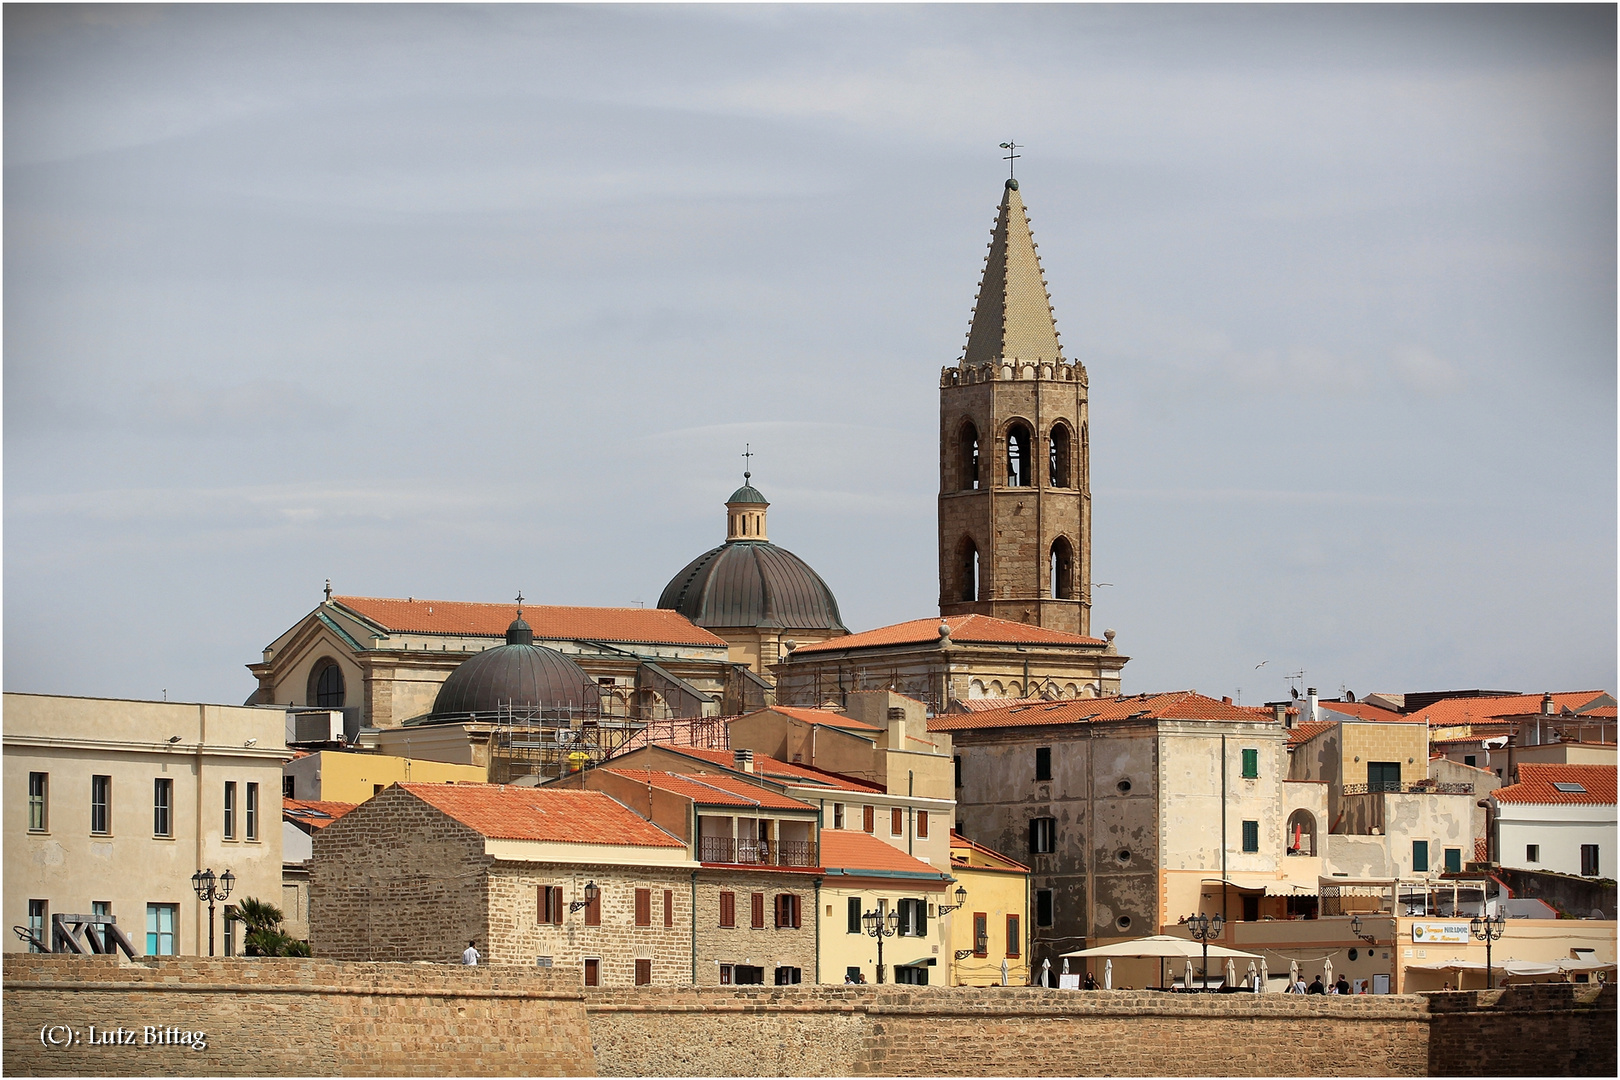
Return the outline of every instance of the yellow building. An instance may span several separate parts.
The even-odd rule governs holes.
[[[825,875],[820,895],[820,970],[822,983],[857,981],[924,985],[943,981],[946,962],[939,960],[952,937],[946,924],[960,912],[939,916],[939,905],[953,902],[946,891],[952,879],[945,873],[862,831],[822,830],[821,854]],[[871,936],[862,917],[873,910],[879,913],[892,933],[879,938]]]
[[[988,986],[1002,984],[1005,964],[1005,985],[1024,985],[1029,981],[1028,944],[1029,867],[952,832],[950,842],[953,873],[965,897],[961,910],[952,914],[951,939],[953,970],[952,985]]]
[[[321,751],[304,755],[286,763],[283,772],[283,796],[294,799],[359,804],[396,782],[488,782],[487,770],[483,766],[448,763],[380,754],[331,751]]]

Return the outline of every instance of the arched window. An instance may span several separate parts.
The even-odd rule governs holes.
[[[1293,812],[1288,819],[1285,836],[1287,854],[1306,856],[1315,854],[1315,839],[1316,821],[1313,813],[1305,809],[1300,809]]]
[[[959,600],[966,602],[972,602],[979,599],[979,557],[976,547],[971,539],[964,537],[959,547]]]
[[[1068,427],[1060,423],[1052,427],[1049,438],[1049,484],[1054,487],[1065,488],[1070,486],[1070,453],[1071,441]]]
[[[342,708],[345,703],[345,686],[341,669],[334,659],[327,657],[319,661],[312,670],[307,691],[306,700],[309,705],[322,708]]]
[[[958,435],[958,490],[976,490],[980,487],[979,472],[979,439],[976,427],[970,422],[965,422]]]
[[[1007,448],[1007,485],[1012,487],[1031,486],[1031,462],[1030,458],[1031,440],[1029,429],[1021,423],[1014,423],[1008,427],[1006,440]]]
[[[1059,536],[1052,544],[1050,556],[1050,594],[1053,599],[1074,599],[1074,562],[1072,545],[1065,537]]]

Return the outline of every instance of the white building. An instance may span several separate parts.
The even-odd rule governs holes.
[[[1593,877],[1614,876],[1616,863],[1616,768],[1612,765],[1525,764],[1520,765],[1518,783],[1498,789],[1492,796],[1499,862],[1504,866]]]

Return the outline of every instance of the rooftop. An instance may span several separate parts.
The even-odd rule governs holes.
[[[799,646],[789,656],[789,661],[803,654],[813,654],[858,648],[934,643],[939,640],[938,628],[943,621],[949,628],[952,642],[959,644],[1033,644],[1107,646],[1104,640],[976,614],[913,620],[822,642]]]
[[[592,641],[725,647],[725,641],[675,612],[661,609],[525,605],[522,612],[538,640],[569,641]],[[331,602],[390,632],[475,636],[503,639],[513,619],[514,604],[343,596],[334,596]]]
[[[1420,722],[1417,718],[1406,716],[1398,712],[1362,702],[1318,701],[1318,712],[1327,711],[1366,721],[1387,722]]]
[[[865,832],[845,829],[823,829],[820,833],[822,866],[831,871],[842,871],[849,874],[910,875],[944,878],[944,874],[934,867]]]
[[[864,793],[884,793],[884,786],[799,764],[784,762],[768,755],[755,753],[753,774],[778,783]],[[714,765],[740,772],[735,763],[734,751],[706,749],[659,743],[654,745],[662,749]]]
[[[285,820],[292,820],[315,829],[323,828],[355,808],[359,804],[321,800],[302,800],[283,798],[283,815]]]
[[[806,707],[771,706],[745,715],[753,716],[763,712],[777,713],[807,723],[865,732],[875,732],[880,730],[873,725],[830,710]]]
[[[402,783],[397,786],[488,838],[666,848],[685,848],[684,843],[601,792],[521,787],[507,785]]]
[[[1518,767],[1519,782],[1499,789],[1493,793],[1497,802],[1523,804],[1612,805],[1616,803],[1616,766],[1608,765],[1522,764]]]
[[[632,780],[640,784],[686,797],[700,805],[742,808],[814,811],[816,807],[733,776],[704,774],[695,775],[649,770],[607,768],[603,771]]]
[[[1069,700],[1031,705],[1019,704],[998,710],[937,716],[929,720],[929,730],[946,731],[1118,721],[1134,719],[1234,721],[1248,723],[1275,723],[1270,714],[1216,700],[1192,691]]]
[[[1323,733],[1334,729],[1337,725],[1337,721],[1310,721],[1297,723],[1294,727],[1288,730],[1287,742],[1290,747],[1299,745]]]
[[[1410,713],[1413,718],[1425,720],[1432,728],[1475,723],[1496,718],[1531,716],[1540,713],[1543,697],[1540,693],[1483,697],[1464,697],[1443,699]],[[1595,707],[1613,702],[1604,690],[1561,692],[1552,694],[1557,713],[1562,714],[1566,708],[1572,713],[1578,713],[1589,704]]]

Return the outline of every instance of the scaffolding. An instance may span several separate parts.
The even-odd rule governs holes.
[[[644,722],[641,730],[633,735],[623,744],[620,753],[660,744],[714,750],[730,750],[728,722],[736,717],[665,717]]]
[[[489,780],[495,783],[511,783],[525,776],[554,777],[596,765],[619,752],[646,727],[643,722],[629,717],[603,716],[595,703],[587,706],[563,705],[543,709],[506,706],[494,713],[469,713],[466,720],[493,724],[489,745]]]

